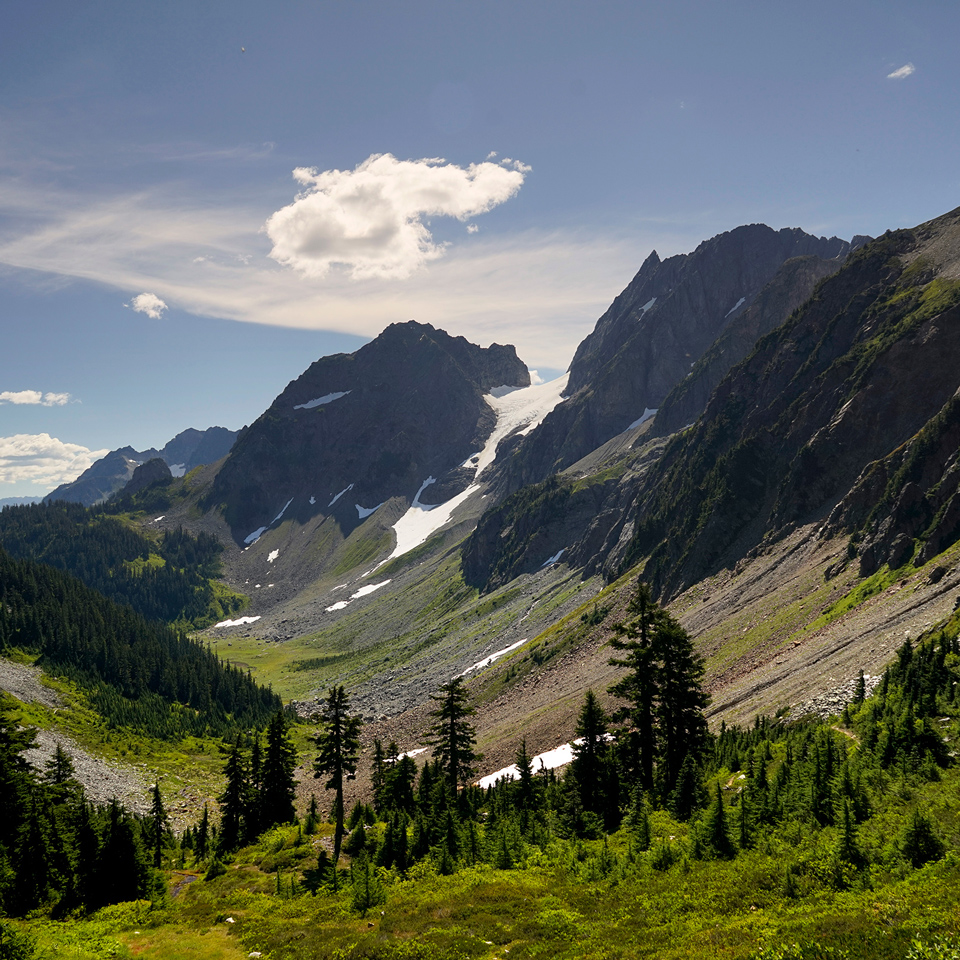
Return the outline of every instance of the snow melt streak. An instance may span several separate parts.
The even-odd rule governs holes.
[[[464,676],[474,671],[486,668],[497,660],[526,643],[528,638],[524,638],[519,641],[492,654],[469,667],[457,676]]]

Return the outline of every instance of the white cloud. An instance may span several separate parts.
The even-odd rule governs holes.
[[[153,293],[144,292],[132,298],[129,304],[124,304],[137,312],[143,313],[152,319],[160,319],[163,313],[167,308],[167,304],[161,299]]]
[[[95,461],[110,451],[106,450],[93,451],[78,444],[67,443],[44,433],[35,435],[20,434],[7,437],[0,437],[0,483],[12,484],[26,482],[49,488],[74,480]]]
[[[912,63],[908,63],[903,66],[886,75],[888,79],[900,80],[908,77],[915,73],[915,67]]]
[[[34,390],[24,390],[22,391],[6,391],[0,392],[0,403],[10,403],[16,405],[40,405],[49,407],[56,406],[63,406],[71,400],[69,393],[45,393]]]
[[[435,243],[422,217],[447,215],[462,221],[490,210],[516,194],[530,168],[520,164],[501,165],[486,161],[463,168],[440,159],[398,160],[390,154],[373,155],[351,171],[331,170],[318,173],[315,168],[296,168],[293,177],[307,188],[294,202],[271,215],[264,228],[273,244],[270,257],[310,277],[325,278],[333,265],[342,265],[352,279],[379,278],[403,279],[444,254],[444,245]]]
[[[270,245],[259,229],[269,211],[246,207],[227,197],[213,206],[208,195],[195,198],[173,194],[171,187],[92,201],[87,195],[0,177],[0,236],[0,263],[21,271],[106,285],[118,291],[149,290],[195,315],[305,329],[321,329],[373,337],[391,322],[415,318],[485,345],[492,341],[514,344],[522,360],[536,368],[566,369],[578,344],[655,245],[661,254],[693,248],[702,238],[702,224],[694,221],[672,228],[657,223],[647,234],[623,237],[586,230],[527,231],[506,236],[495,230],[452,248],[431,267],[402,281],[375,279],[358,283],[337,270],[324,279],[304,277],[298,283],[266,256]],[[202,266],[191,262],[198,256],[206,258]]]
[[[466,229],[468,234],[476,234],[479,230],[479,226],[475,224],[468,224]]]

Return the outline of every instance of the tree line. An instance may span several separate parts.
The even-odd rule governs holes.
[[[54,568],[27,560],[14,560],[0,547],[0,652],[16,648],[40,654],[40,663],[50,672],[66,675],[87,691],[94,705],[111,726],[129,726],[163,738],[205,734],[223,735],[236,726],[262,727],[281,704],[278,695],[254,682],[249,674],[223,662],[208,649],[179,630],[147,620],[128,607],[115,604],[72,577]]]
[[[0,511],[0,543],[11,556],[47,564],[72,575],[115,602],[130,606],[146,619],[202,627],[239,609],[243,599],[218,593],[211,582],[221,574],[222,544],[212,535],[202,532],[195,537],[181,528],[165,531],[157,538],[151,538],[107,512],[107,507],[89,507],[64,501],[7,507]]]
[[[947,842],[931,814],[916,806],[882,850],[861,842],[860,827],[872,816],[888,810],[908,783],[934,782],[953,760],[938,724],[957,713],[960,648],[955,635],[937,634],[915,649],[908,641],[869,698],[864,681],[835,728],[821,720],[758,717],[753,726],[709,732],[703,714],[708,701],[701,687],[702,666],[685,631],[639,583],[625,620],[615,626],[613,663],[625,672],[610,689],[618,706],[608,713],[592,690],[586,693],[577,721],[572,761],[563,772],[535,769],[524,740],[517,745],[516,774],[485,790],[476,785],[478,754],[469,695],[462,677],[448,682],[435,694],[429,735],[430,757],[422,766],[392,744],[373,743],[369,804],[357,803],[348,814],[344,806],[344,783],[355,775],[360,759],[360,719],[350,714],[349,698],[342,686],[333,686],[324,701],[315,738],[314,774],[331,794],[332,852],[320,847],[318,867],[310,873],[315,890],[353,880],[356,905],[365,910],[383,897],[382,872],[404,877],[419,862],[428,861],[442,875],[479,862],[507,869],[528,859],[534,849],[549,857],[626,828],[633,860],[663,871],[679,860],[733,858],[774,836],[823,834],[832,846],[829,858],[796,865],[785,871],[793,892],[811,884],[848,885],[874,863],[896,861],[915,867],[943,855]],[[575,854],[570,866],[596,878],[629,867],[603,847],[591,856]],[[664,820],[685,826],[685,840],[654,836],[654,825]],[[252,828],[228,831],[221,853],[253,836]],[[221,821],[227,823],[232,796],[229,785],[221,803]],[[350,857],[350,876],[340,870],[341,851]],[[295,817],[290,806],[276,807],[279,819]],[[318,810],[313,802],[306,823],[314,830]],[[230,784],[237,761],[231,756],[226,778]],[[246,796],[258,796],[250,779]]]
[[[93,910],[108,904],[141,898],[162,898],[166,882],[151,864],[151,851],[158,826],[164,838],[170,833],[157,785],[154,789],[155,801],[151,816],[136,817],[115,800],[104,806],[91,803],[75,778],[71,758],[59,747],[40,773],[32,770],[22,754],[34,745],[35,732],[21,727],[18,715],[5,697],[0,703],[0,907],[5,915],[21,916],[39,907],[49,907],[56,918],[77,910]]]

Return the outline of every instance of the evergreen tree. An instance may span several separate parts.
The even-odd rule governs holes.
[[[309,836],[315,834],[319,823],[319,813],[316,798],[312,794],[304,824],[304,832]]]
[[[349,715],[349,700],[342,686],[332,686],[321,709],[320,725],[314,739],[320,751],[314,762],[314,777],[328,776],[324,787],[335,791],[334,812],[335,828],[333,861],[335,870],[338,861],[344,834],[344,811],[343,788],[345,780],[355,776],[359,753],[359,732],[361,718]]]
[[[221,853],[229,853],[238,848],[247,834],[248,788],[247,771],[238,742],[231,751],[224,770],[226,782],[223,794],[219,798],[221,822],[218,838],[218,848]]]
[[[162,850],[163,842],[168,826],[168,817],[163,804],[159,785],[157,781],[153,786],[151,796],[152,796],[149,833],[153,857],[153,867],[159,869],[162,864]]]
[[[267,829],[275,825],[293,821],[296,816],[294,805],[295,787],[295,772],[297,761],[296,749],[291,740],[287,722],[282,710],[278,710],[271,720],[267,730],[267,742],[262,768],[260,795],[261,799],[260,806],[261,811],[260,830]]]
[[[515,794],[518,807],[524,811],[532,809],[535,804],[535,783],[532,760],[527,752],[526,739],[523,739],[515,760],[518,771],[518,775],[515,790]]]
[[[915,809],[910,820],[902,832],[900,840],[900,847],[904,856],[914,868],[918,868],[928,862],[940,859],[944,855],[945,845],[937,833],[931,820],[919,809]]]
[[[668,805],[671,811],[678,820],[688,821],[693,814],[705,804],[705,791],[700,770],[697,764],[689,754],[682,765],[669,798]]]
[[[577,740],[573,743],[573,769],[580,787],[582,804],[585,810],[597,812],[602,808],[603,777],[605,760],[608,749],[607,739],[608,727],[607,716],[592,690],[587,690],[576,727]]]
[[[856,830],[850,810],[849,802],[845,799],[843,803],[841,826],[837,850],[837,855],[839,859],[852,864],[857,864],[861,862],[862,856],[856,841]]]
[[[468,705],[468,696],[462,677],[458,677],[440,687],[440,693],[431,697],[440,706],[430,714],[434,719],[429,742],[433,748],[432,755],[439,764],[451,795],[456,796],[459,785],[466,785],[476,774],[476,764],[483,756],[476,752],[475,731],[468,719],[475,711]]]
[[[416,807],[415,784],[417,773],[416,763],[411,756],[404,755],[388,766],[385,775],[385,781],[383,790],[384,800],[384,809],[404,811],[408,815],[413,815]]]
[[[378,813],[384,808],[383,798],[386,774],[386,760],[382,743],[379,739],[375,739],[372,760],[371,785],[372,786],[374,807]]]
[[[736,853],[729,836],[725,809],[721,788],[718,781],[714,800],[706,814],[704,824],[703,839],[710,848],[715,856],[722,858],[731,857]]]
[[[194,851],[197,860],[201,861],[206,859],[208,853],[210,840],[210,830],[208,804],[204,803],[203,811],[201,819],[196,831]]]
[[[684,760],[688,755],[695,761],[703,753],[708,737],[707,727],[703,712],[708,702],[701,686],[703,667],[689,636],[679,623],[654,602],[648,585],[638,581],[637,590],[628,608],[629,620],[614,625],[616,635],[610,643],[625,656],[609,660],[612,665],[626,668],[629,672],[609,689],[626,703],[614,718],[627,724],[628,736],[624,741],[635,778],[647,794],[656,794],[665,799],[671,795]]]

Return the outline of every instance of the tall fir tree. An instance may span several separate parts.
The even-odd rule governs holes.
[[[319,751],[313,766],[315,777],[328,777],[324,787],[335,792],[333,815],[335,822],[334,849],[333,863],[335,871],[343,841],[345,816],[343,792],[345,780],[354,778],[359,757],[359,731],[362,722],[360,718],[349,714],[349,699],[343,686],[332,686],[322,706],[319,727],[314,739]]]
[[[614,624],[615,635],[610,644],[624,656],[611,658],[610,663],[629,671],[609,691],[627,703],[616,712],[615,719],[625,724],[621,742],[634,778],[647,794],[665,800],[671,795],[685,758],[699,759],[707,743],[708,733],[704,712],[708,699],[701,686],[703,667],[688,634],[676,620],[654,602],[650,589],[644,582],[639,583],[628,608],[629,620]]]
[[[457,677],[440,687],[439,693],[430,697],[440,706],[429,715],[435,719],[430,729],[429,743],[433,747],[432,756],[439,763],[451,796],[455,797],[459,786],[467,784],[476,774],[476,764],[483,756],[476,751],[475,731],[468,718],[475,712],[469,704],[463,678]]]
[[[278,710],[271,719],[266,736],[266,747],[263,760],[260,789],[261,829],[267,829],[275,825],[293,821],[296,815],[294,806],[295,786],[295,772],[297,761],[296,749],[291,739],[287,721],[282,710]]]
[[[151,809],[149,831],[150,844],[152,852],[154,869],[159,869],[162,864],[162,851],[164,838],[168,828],[169,820],[162,799],[158,780],[153,786],[151,794]]]
[[[235,743],[227,760],[224,772],[226,779],[224,791],[219,798],[221,821],[217,844],[220,854],[229,853],[237,849],[246,837],[247,831],[247,813],[249,804],[247,771],[239,743]]]

